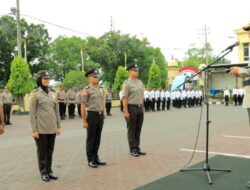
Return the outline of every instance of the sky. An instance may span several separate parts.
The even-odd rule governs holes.
[[[204,43],[204,38],[205,34],[204,29],[206,24],[207,30],[207,38],[214,50],[214,54],[217,55],[226,48],[237,40],[234,30],[240,28],[244,25],[250,22],[250,0],[168,0],[74,0],[20,0],[20,11],[21,15],[30,15],[28,17],[20,16],[30,22],[40,24],[43,22],[31,18],[32,17],[79,31],[82,33],[77,33],[43,23],[48,30],[51,37],[55,38],[60,35],[71,36],[75,35],[84,38],[88,36],[94,36],[98,37],[110,30],[111,16],[114,29],[119,30],[124,34],[136,35],[140,39],[146,37],[153,47],[160,47],[167,61],[170,61],[173,57],[180,60],[184,58],[185,53],[191,44],[195,44],[199,49]],[[16,0],[0,0],[0,16],[10,13],[10,8],[16,6]],[[237,57],[237,47],[226,58],[234,63],[238,62]]]

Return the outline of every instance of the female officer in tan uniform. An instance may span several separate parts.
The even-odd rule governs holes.
[[[38,88],[31,93],[30,104],[30,116],[32,131],[32,137],[34,137],[37,147],[38,162],[42,180],[48,182],[52,179],[56,180],[57,178],[52,171],[52,159],[53,153],[56,134],[59,135],[61,132],[60,119],[59,108],[55,93],[48,88],[49,84],[49,80],[50,78],[47,71],[43,70],[38,72],[37,77],[37,84]]]

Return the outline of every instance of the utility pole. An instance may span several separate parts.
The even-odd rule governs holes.
[[[17,40],[18,52],[18,56],[22,57],[21,41],[21,37],[20,24],[20,11],[19,4],[19,0],[16,0],[16,19],[17,35]]]
[[[81,59],[82,72],[84,72],[84,62],[83,53],[83,49],[82,46],[80,51]]]
[[[113,32],[113,20],[111,15],[110,26],[110,32]]]
[[[208,65],[208,48],[207,35],[207,27],[205,23],[204,34],[205,32],[204,36],[205,34],[205,55],[206,61],[206,65]]]

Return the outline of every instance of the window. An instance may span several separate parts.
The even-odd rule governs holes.
[[[249,59],[249,43],[243,43],[243,59],[244,61],[248,61]]]

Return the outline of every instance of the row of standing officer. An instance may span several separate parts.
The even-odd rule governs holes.
[[[40,174],[42,180],[48,182],[59,178],[52,172],[52,161],[56,135],[61,134],[61,127],[59,106],[58,97],[54,91],[49,88],[49,83],[50,77],[47,71],[43,70],[38,72],[37,77],[37,88],[30,95],[30,116],[32,136],[34,138],[37,148],[37,155]],[[104,121],[104,115],[106,98],[104,89],[99,84],[99,73],[97,69],[93,69],[86,73],[89,82],[89,86],[84,89],[82,93],[83,98],[81,104],[81,109],[83,125],[87,130],[86,152],[89,166],[96,169],[99,165],[106,165],[106,162],[100,160],[98,153],[101,141],[101,137]],[[140,146],[140,136],[144,117],[143,106],[143,90],[144,88],[142,83],[138,78],[139,67],[136,64],[129,67],[128,68],[130,78],[123,83],[123,97],[124,117],[127,123],[129,148],[132,156],[137,157],[141,155],[145,155],[147,153],[141,151]]]
[[[82,100],[82,88],[78,91],[77,92],[72,88],[69,89],[68,92],[65,92],[64,88],[60,86],[59,89],[59,90],[56,94],[56,98],[59,103],[60,116],[62,120],[64,120],[66,116],[66,107],[68,103],[68,113],[69,119],[73,119],[75,116],[75,107],[77,104],[78,115],[81,116],[81,108],[80,108]]]
[[[155,103],[158,111],[160,110],[160,108],[164,111],[166,106],[167,110],[170,110],[171,100],[174,108],[175,107],[179,108],[183,106],[186,107],[202,106],[201,105],[203,98],[203,94],[202,90],[195,90],[191,89],[179,90],[179,89],[172,92],[168,90],[154,90],[148,91],[146,88],[144,91],[144,97],[145,111],[149,111],[150,110],[155,111]]]

